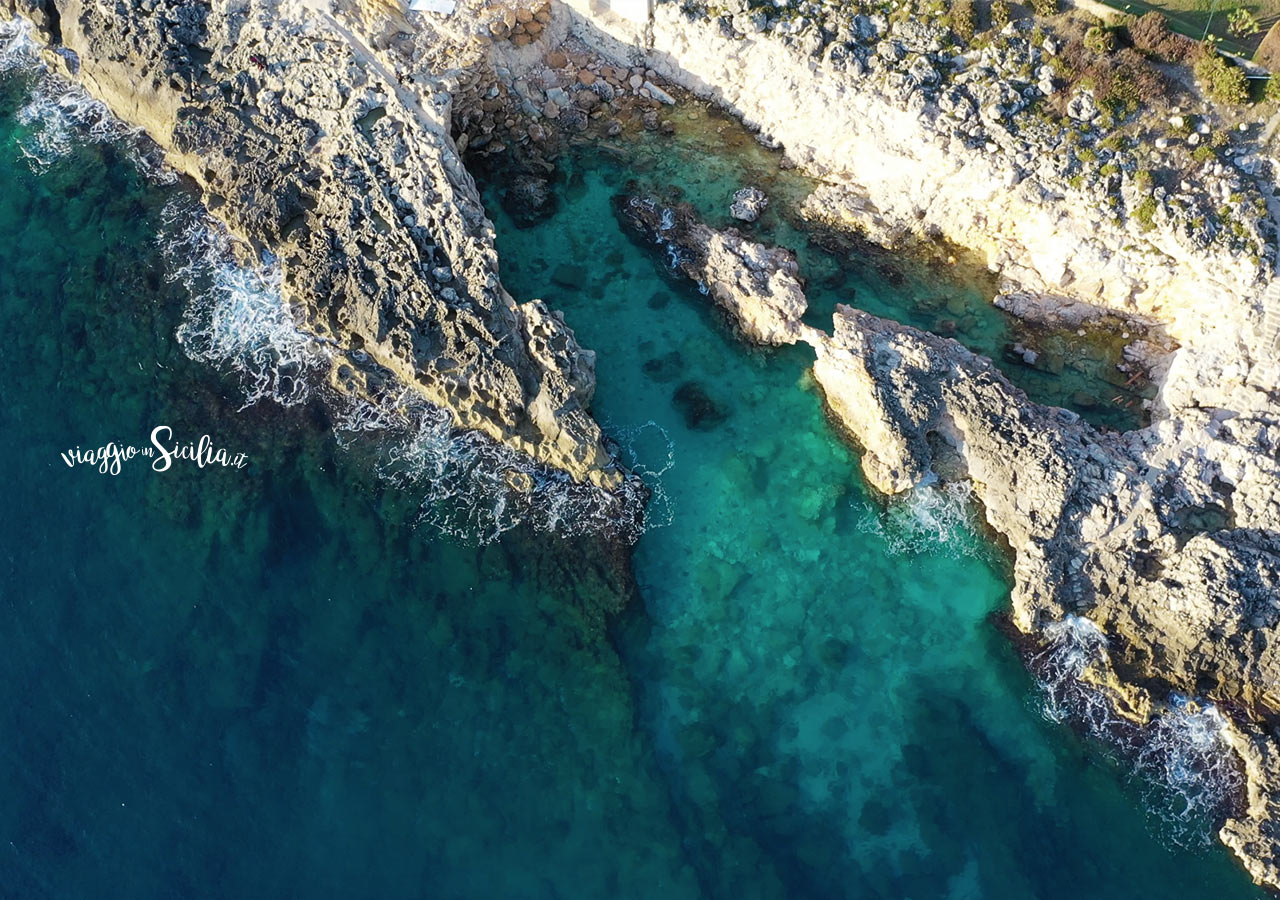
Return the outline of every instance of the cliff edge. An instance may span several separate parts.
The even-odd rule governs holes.
[[[197,182],[209,210],[255,250],[270,249],[282,262],[284,298],[303,327],[338,349],[332,379],[339,390],[374,393],[392,379],[416,389],[428,401],[450,412],[459,427],[478,430],[550,467],[607,490],[624,479],[589,411],[595,383],[593,353],[582,349],[561,317],[538,302],[516,304],[499,282],[492,230],[449,132],[451,97],[445,87],[451,53],[461,67],[468,49],[442,34],[435,69],[421,70],[408,88],[371,50],[357,13],[340,21],[325,3],[259,1],[206,3],[142,0],[106,4],[85,0],[3,0],[0,11],[27,16],[57,52],[46,55],[126,122],[144,128],[176,168]]]

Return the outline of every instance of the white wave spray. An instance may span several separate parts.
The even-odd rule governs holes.
[[[191,296],[176,336],[188,356],[236,376],[246,397],[242,409],[269,398],[286,407],[306,401],[311,394],[313,382],[322,375],[330,360],[329,348],[299,328],[282,298],[280,265],[267,255],[256,268],[237,264],[232,240],[225,230],[207,218],[193,200],[182,198],[170,202],[164,209],[160,241],[168,269],[167,280],[182,284]]]
[[[1096,624],[1084,617],[1068,616],[1046,628],[1047,647],[1032,659],[1032,669],[1039,675],[1044,694],[1042,712],[1053,721],[1077,722],[1088,736],[1101,742],[1129,765],[1148,811],[1159,821],[1161,833],[1180,846],[1203,846],[1211,843],[1215,822],[1244,789],[1243,773],[1227,738],[1228,721],[1213,704],[1194,700],[1173,692],[1148,723],[1140,726],[1116,714],[1103,691],[1087,681],[1089,668],[1110,666],[1106,638]]]
[[[978,544],[971,539],[975,524],[973,513],[973,487],[969,480],[917,487],[904,494],[890,498],[882,509],[865,503],[866,516],[858,523],[859,531],[879,537],[889,552],[895,556],[918,555],[942,550],[970,555],[977,552]]]
[[[315,398],[323,402],[332,418],[338,444],[372,455],[378,474],[400,489],[421,497],[419,523],[466,543],[489,543],[520,524],[563,535],[605,534],[634,542],[645,529],[670,521],[669,505],[659,479],[671,465],[672,450],[668,439],[665,462],[649,468],[632,451],[647,425],[619,435],[634,474],[616,494],[578,483],[477,432],[456,429],[450,414],[403,385],[391,386],[375,396],[355,396],[332,389],[325,378],[339,350],[301,329],[282,299],[280,265],[269,256],[251,268],[239,264],[231,237],[192,200],[172,202],[166,209],[161,237],[171,280],[183,284],[192,296],[176,337],[189,356],[235,378],[244,396],[243,408],[268,400],[287,407]],[[643,510],[650,494],[660,501],[647,513]]]
[[[69,157],[78,146],[96,143],[118,143],[139,171],[153,182],[172,185],[178,175],[164,164],[162,155],[140,129],[129,126],[113,116],[105,104],[93,98],[81,87],[50,72],[39,55],[40,45],[27,22],[19,17],[7,22],[0,22],[0,74],[27,73],[27,101],[14,116],[22,128],[16,143],[35,172],[43,172]]]
[[[23,19],[19,17],[6,21],[0,21],[0,75],[22,69],[36,69],[40,66],[39,45],[32,33],[30,25]]]

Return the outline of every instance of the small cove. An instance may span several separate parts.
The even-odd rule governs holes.
[[[614,430],[631,432],[634,459],[649,469],[665,468],[655,506],[671,524],[649,531],[637,545],[634,563],[645,615],[632,611],[618,640],[705,890],[711,896],[990,897],[1126,897],[1140,884],[1179,896],[1197,892],[1162,882],[1164,866],[1202,852],[1208,891],[1219,849],[1182,850],[1187,828],[1161,821],[1178,800],[1124,780],[1102,752],[1039,714],[1043,698],[996,622],[1009,592],[1002,559],[979,536],[964,495],[930,490],[886,505],[864,488],[854,453],[838,439],[805,372],[812,358],[804,348],[763,351],[740,344],[693,286],[668,278],[663,261],[627,239],[612,216],[611,197],[637,187],[680,195],[714,225],[726,225],[729,197],[744,183],[771,185],[760,171],[772,161],[754,142],[719,143],[735,126],[712,114],[669,138],[638,133],[620,150],[583,143],[560,157],[562,191],[556,213],[542,224],[519,229],[501,207],[502,179],[480,180],[497,232],[504,284],[519,298],[542,297],[565,313],[582,344],[599,352],[596,414]],[[853,261],[842,281],[871,310],[928,328],[913,291],[950,290],[978,308],[990,279],[927,281],[930,264],[897,258],[901,279]],[[802,266],[837,265],[775,207],[761,229],[772,241],[796,249]],[[989,348],[1010,340],[1007,320],[988,303],[984,321],[992,324]],[[1053,400],[1049,382],[1018,382],[1041,400]],[[782,172],[767,190],[800,184],[794,174]],[[829,308],[839,291],[812,291]]]
[[[1154,388],[1143,379],[1134,384],[1115,368],[1129,339],[1122,324],[1091,326],[1082,335],[1075,329],[1034,326],[1012,317],[990,303],[999,290],[999,281],[968,253],[942,244],[927,244],[910,253],[888,252],[859,238],[807,222],[799,211],[804,199],[819,183],[794,169],[784,168],[781,153],[764,148],[737,122],[719,110],[688,100],[666,119],[675,130],[668,136],[632,127],[618,138],[579,138],[575,146],[582,165],[562,167],[555,182],[560,204],[573,204],[585,189],[585,171],[595,167],[624,166],[629,176],[613,183],[615,193],[650,192],[669,202],[688,202],[712,228],[736,227],[753,240],[790,249],[796,254],[809,302],[807,323],[829,331],[835,304],[841,303],[955,339],[995,362],[1013,382],[1037,402],[1070,408],[1095,425],[1124,431],[1144,423],[1143,400],[1154,396]],[[732,192],[748,184],[762,188],[772,200],[757,223],[736,222],[728,213]],[[603,258],[577,258],[548,270],[554,286],[557,273],[571,286]],[[1016,344],[1038,352],[1036,365],[1023,364],[1010,350]],[[492,177],[500,179],[504,170],[498,165]]]
[[[7,337],[0,368],[10,392],[0,407],[3,523],[4,696],[0,757],[11,777],[0,798],[1,897],[1009,897],[1259,897],[1220,846],[1172,844],[1172,799],[1149,797],[1104,750],[1041,715],[1042,695],[994,621],[1008,590],[1001,563],[972,532],[963,495],[925,494],[886,508],[864,490],[853,453],[828,428],[800,351],[746,352],[705,308],[620,235],[607,208],[611,191],[644,171],[617,160],[575,159],[561,212],[543,227],[515,230],[492,202],[507,285],[519,299],[545,295],[600,355],[597,411],[659,486],[655,527],[636,545],[632,585],[597,543],[516,529],[487,546],[451,540],[417,521],[419,496],[372,474],[376,440],[338,445],[332,411],[318,400],[248,405],[239,378],[189,357],[176,337],[193,298],[164,255],[190,198],[141,176],[127,142],[77,142],[37,165],[24,152],[49,121],[19,122],[31,85],[17,75],[0,77],[0,316]],[[62,465],[59,449],[113,439],[139,443],[161,422],[187,438],[207,433],[253,460],[248,471],[129,468],[116,478]],[[554,265],[590,263],[585,284],[555,283]],[[606,633],[599,614],[635,589],[640,595]],[[675,162],[701,178],[696,159]]]

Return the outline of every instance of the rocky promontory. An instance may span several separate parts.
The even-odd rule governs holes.
[[[959,40],[942,17],[850,12],[833,22],[665,2],[645,22],[623,21],[596,4],[486,10],[484,18],[399,25],[395,9],[369,18],[359,3],[154,1],[0,0],[0,10],[28,16],[59,51],[48,56],[127,121],[143,127],[200,189],[207,206],[253,249],[272,249],[283,265],[285,299],[308,329],[337,348],[332,381],[344,391],[375,393],[391,379],[411,386],[455,419],[580,480],[611,489],[623,479],[589,413],[595,364],[560,317],[540,303],[516,304],[500,283],[491,230],[458,152],[502,153],[501,129],[535,145],[552,129],[613,131],[614,113],[634,108],[652,130],[664,127],[657,110],[674,102],[660,76],[734,111],[797,164],[825,180],[805,207],[811,217],[891,245],[943,238],[977,252],[1009,284],[1004,303],[1027,317],[1088,317],[1095,307],[1162,321],[1182,347],[1157,365],[1162,378],[1151,427],[1125,434],[1097,431],[1069,411],[1033,404],[988,361],[948,339],[840,306],[829,334],[804,324],[802,274],[790,254],[702,224],[686,212],[640,201],[623,211],[637,233],[661,246],[754,343],[812,345],[815,375],[833,415],[862,448],[866,477],[887,494],[944,481],[967,480],[1014,554],[1013,623],[1034,636],[1069,616],[1088,617],[1108,637],[1110,656],[1099,680],[1123,714],[1143,721],[1172,689],[1221,703],[1249,790],[1220,833],[1258,881],[1280,888],[1280,531],[1280,289],[1272,293],[1276,231],[1257,125],[1175,112],[1160,137],[1112,128],[1127,105],[1083,84],[1079,68],[1103,64],[1028,22],[1003,24],[981,41]],[[583,65],[556,48],[572,28],[616,63]],[[531,174],[518,193],[534,216],[547,201],[545,177]],[[536,85],[525,76],[545,58],[547,79]],[[764,207],[743,196],[743,222]]]
[[[792,284],[799,273],[787,252],[753,245],[745,257],[756,261],[751,280],[723,276],[724,267],[706,264],[724,242],[741,243],[736,231],[719,232],[693,220],[687,207],[669,208],[648,197],[618,202],[619,215],[659,247],[675,270],[693,279],[736,323],[742,335],[762,343],[761,320],[770,323],[768,343],[806,342],[815,350],[814,375],[833,417],[862,450],[861,466],[870,484],[890,495],[942,482],[971,482],[990,526],[1008,542],[1014,561],[1013,622],[1027,634],[1040,635],[1068,617],[1088,617],[1108,638],[1109,655],[1090,675],[1121,715],[1143,724],[1158,711],[1172,691],[1217,701],[1230,711],[1231,737],[1250,794],[1221,832],[1261,883],[1280,882],[1278,846],[1270,830],[1280,810],[1280,750],[1271,729],[1280,723],[1280,480],[1280,428],[1271,394],[1255,392],[1256,406],[1229,410],[1184,408],[1144,430],[1124,433],[1097,430],[1072,411],[1035,404],[988,360],[949,339],[839,305],[829,334],[800,322],[807,304],[797,285],[780,308],[771,285],[776,277]]]
[[[490,225],[451,136],[450,60],[461,67],[468,48],[448,34],[433,35],[437,60],[408,85],[377,56],[356,5],[340,19],[324,3],[133,1],[107,5],[79,0],[5,0],[0,9],[28,17],[57,52],[47,56],[127,122],[144,128],[178,170],[197,182],[209,210],[255,250],[269,249],[281,260],[284,298],[303,327],[337,349],[332,381],[344,391],[374,393],[395,379],[451,413],[458,427],[477,430],[581,481],[612,489],[623,479],[589,411],[594,387],[594,355],[580,348],[562,318],[538,303],[515,304],[498,279]]]

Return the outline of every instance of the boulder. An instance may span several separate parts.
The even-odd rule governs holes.
[[[746,187],[734,193],[730,209],[730,213],[733,218],[746,222],[756,222],[768,205],[768,199],[762,191],[754,187]]]

